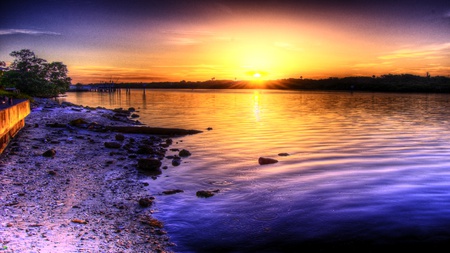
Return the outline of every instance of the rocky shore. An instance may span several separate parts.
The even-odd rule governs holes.
[[[164,165],[161,161],[168,158],[164,155],[172,143],[174,137],[198,132],[180,132],[176,129],[153,135],[150,128],[141,133],[135,131],[138,122],[133,108],[112,110],[84,107],[66,103],[60,105],[54,101],[45,99],[32,104],[32,113],[26,118],[26,125],[8,146],[0,157],[0,252],[170,252],[169,248],[172,244],[161,222],[152,217],[152,209],[157,203],[157,199],[149,195],[146,188],[152,186],[143,179],[159,176]],[[178,166],[183,156],[171,155],[171,166]]]

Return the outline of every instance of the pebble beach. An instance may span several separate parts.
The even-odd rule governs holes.
[[[147,189],[152,185],[145,180],[158,174],[150,175],[141,171],[138,165],[141,159],[162,160],[172,141],[169,136],[127,133],[123,134],[105,130],[104,126],[133,126],[140,123],[127,115],[102,108],[91,108],[65,103],[61,104],[49,99],[40,99],[32,103],[32,110],[25,120],[25,127],[19,132],[0,156],[0,252],[171,252],[168,248],[173,245],[164,228],[164,224],[151,216],[157,201],[157,197],[149,195]]]

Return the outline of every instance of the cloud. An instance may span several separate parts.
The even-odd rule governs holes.
[[[358,63],[350,66],[353,70],[370,69],[372,69],[380,67],[387,67],[392,66],[392,62],[384,61],[386,62],[376,62]]]
[[[290,51],[303,51],[303,49],[295,46],[296,45],[289,44],[291,43],[281,42],[276,42],[275,41],[274,46],[277,47]]]
[[[26,29],[0,29],[0,35],[8,35],[21,34],[37,36],[41,35],[45,35],[60,36],[61,34],[59,33],[46,31],[42,31]]]
[[[184,46],[194,45],[202,43],[201,41],[193,38],[186,38],[180,37],[182,38],[173,38],[169,39],[169,43],[172,44]]]
[[[204,69],[219,69],[222,67],[218,65],[199,64],[196,65],[160,65],[152,66],[152,68],[174,68],[191,69],[195,68]]]
[[[166,30],[161,33],[168,36],[167,41],[170,44],[185,46],[195,45],[203,43],[206,39],[210,38],[215,35],[212,32],[203,30],[181,30],[183,31],[175,30]]]
[[[445,43],[441,44],[438,44],[425,46],[414,48],[408,48],[394,51],[386,55],[378,57],[380,59],[389,59],[412,58],[416,58],[427,57],[443,55],[448,53],[447,50],[450,49],[450,43]]]
[[[353,65],[354,68],[370,68],[375,66],[379,66],[381,64],[377,63],[361,63]]]
[[[147,81],[158,81],[165,80],[166,77],[150,74],[148,69],[129,68],[119,67],[97,66],[71,66],[71,76],[73,79],[90,80],[87,82],[107,82],[111,81],[118,82],[124,82]]]
[[[214,34],[214,33],[211,32],[206,30],[182,30],[184,31],[176,30],[165,30],[161,32],[164,34],[166,34],[178,36],[210,36]]]

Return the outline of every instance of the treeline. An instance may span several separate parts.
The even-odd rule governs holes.
[[[419,92],[442,93],[450,93],[450,78],[442,76],[426,77],[408,74],[403,74],[397,75],[389,74],[387,75],[367,77],[348,77],[340,78],[332,77],[324,79],[297,79],[293,78],[276,80],[262,81],[245,81],[223,80],[213,80],[193,82],[188,81],[172,82],[133,83],[126,83],[114,84],[114,88],[139,88],[162,89],[252,89],[256,88],[277,89],[308,90],[325,90],[348,91],[396,92]]]
[[[283,80],[282,83],[291,89],[318,90],[344,90],[363,91],[386,92],[425,92],[446,93],[450,92],[450,78],[442,76],[434,76],[436,77],[426,76],[426,77],[408,74],[397,75],[389,74],[376,77],[355,77],[331,78],[315,80],[307,79],[291,79]]]

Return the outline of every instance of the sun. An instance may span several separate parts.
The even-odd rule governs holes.
[[[261,76],[262,75],[258,72],[257,72],[253,74],[253,77],[256,78],[260,78]]]

